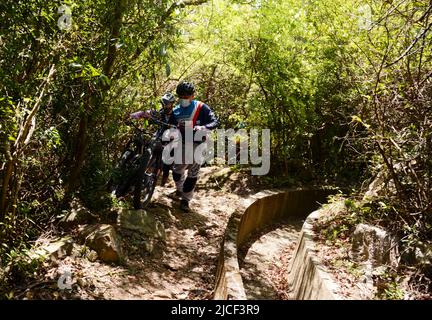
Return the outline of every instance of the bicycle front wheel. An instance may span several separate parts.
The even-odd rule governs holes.
[[[148,155],[143,158],[142,164],[138,174],[135,186],[133,204],[135,209],[143,209],[149,204],[153,194],[157,181],[158,172],[156,164],[156,157]]]
[[[140,166],[140,156],[131,150],[126,150],[123,154],[120,160],[115,167],[107,184],[107,190],[117,197],[122,197],[126,195],[132,187],[134,183],[138,170]]]

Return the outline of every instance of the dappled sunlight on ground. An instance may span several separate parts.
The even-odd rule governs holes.
[[[207,167],[202,170],[195,196],[191,203],[192,212],[185,213],[179,210],[179,200],[173,197],[175,190],[173,180],[164,188],[157,186],[152,201],[146,210],[164,225],[167,239],[151,239],[135,231],[117,228],[121,239],[124,261],[120,266],[110,265],[80,257],[67,257],[58,263],[71,270],[73,280],[72,291],[58,291],[54,283],[51,288],[39,289],[32,297],[52,298],[55,290],[62,298],[98,299],[210,299],[214,285],[220,244],[230,215],[246,203],[247,195],[256,192],[238,185],[241,190],[241,196],[231,192],[235,185],[247,181],[248,177],[238,180],[240,173],[235,172],[235,179],[225,179],[223,175],[218,176],[218,172],[231,175],[226,168]],[[58,277],[58,266],[51,268],[53,281]]]
[[[240,249],[240,267],[246,294],[248,299],[263,299],[267,300],[272,299],[287,299],[288,288],[286,283],[287,269],[293,253],[303,221],[300,219],[290,219],[274,225],[267,227],[249,240],[247,244]]]

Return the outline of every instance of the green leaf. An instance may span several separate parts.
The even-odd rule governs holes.
[[[90,65],[88,65],[88,69],[90,70],[90,75],[93,79],[93,77],[97,77],[101,75],[101,73],[96,69],[92,66]]]
[[[104,74],[101,74],[100,77],[101,82],[106,86],[109,86],[111,83],[110,79]]]

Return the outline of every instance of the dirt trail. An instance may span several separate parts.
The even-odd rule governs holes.
[[[242,247],[239,262],[245,290],[248,299],[259,300],[267,300],[288,299],[288,289],[286,276],[288,267],[297,242],[298,236],[304,221],[301,219],[289,219],[277,224],[272,225],[266,228],[249,240],[247,244]]]
[[[157,187],[152,202],[147,210],[163,223],[166,233],[166,241],[149,239],[132,231],[120,229],[122,248],[125,255],[125,262],[119,266],[106,264],[98,261],[92,262],[83,257],[68,257],[59,261],[56,266],[47,271],[46,277],[56,280],[63,270],[70,270],[73,280],[72,291],[66,292],[58,289],[55,283],[43,289],[27,293],[27,298],[38,298],[123,299],[206,299],[211,297],[214,284],[220,243],[228,220],[231,214],[245,203],[248,196],[257,192],[250,189],[250,176],[219,167],[202,168],[201,177],[197,186],[195,197],[191,202],[192,213],[184,213],[178,209],[179,201],[168,196],[176,191],[172,180],[166,188]],[[144,248],[150,244],[153,248],[151,253]]]

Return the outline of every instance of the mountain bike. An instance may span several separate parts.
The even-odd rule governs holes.
[[[134,132],[132,136],[125,146],[119,161],[116,165],[112,176],[109,183],[112,194],[119,198],[123,198],[132,192],[133,196],[133,205],[135,209],[143,209],[150,203],[158,178],[162,170],[163,163],[162,158],[163,145],[162,136],[165,129],[170,128],[176,129],[176,127],[150,116],[150,121],[158,126],[158,130],[152,134],[136,125],[132,120],[126,122],[126,124],[134,128]]]

